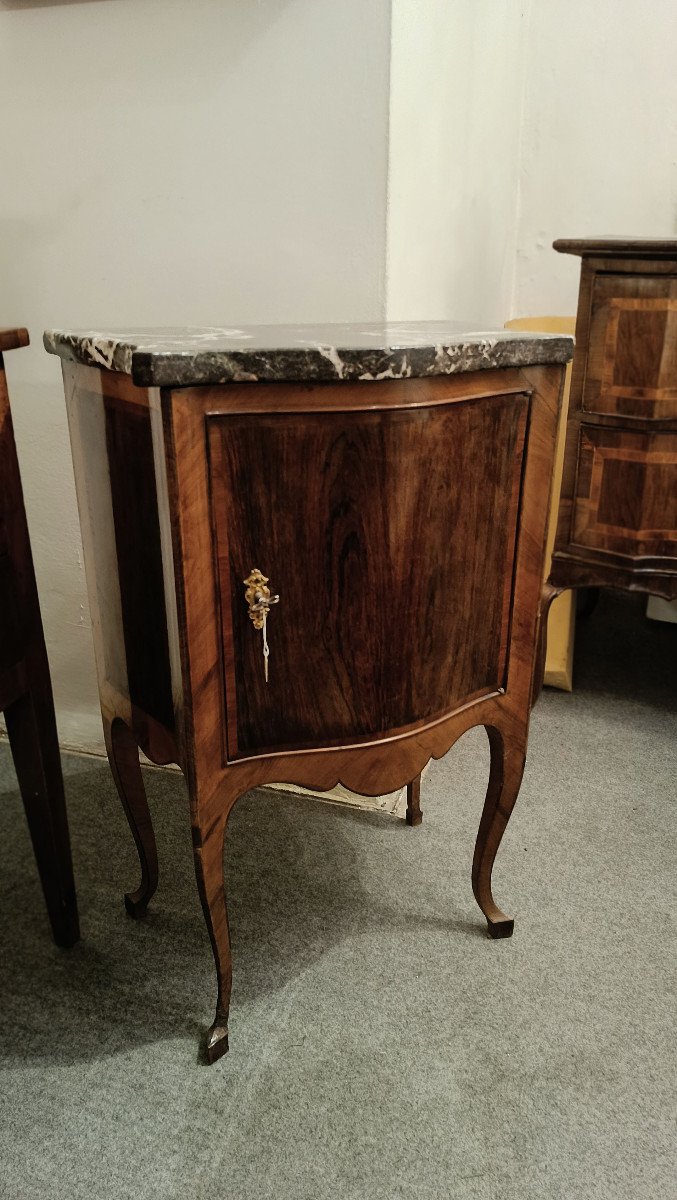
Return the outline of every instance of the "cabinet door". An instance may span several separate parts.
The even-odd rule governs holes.
[[[494,691],[505,682],[513,571],[528,398],[520,393],[412,409],[210,416],[208,420],[209,465],[214,542],[223,640],[223,671],[228,757],[370,739],[430,721],[475,696]],[[280,600],[268,615],[269,679],[264,678],[263,637],[250,620],[244,582],[254,568],[261,571]]]

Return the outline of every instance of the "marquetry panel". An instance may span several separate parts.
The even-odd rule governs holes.
[[[415,409],[212,415],[208,420],[212,513],[222,626],[224,685],[228,716],[227,749],[230,759],[272,749],[330,745],[375,736],[430,721],[472,696],[496,690],[505,683],[514,559],[528,399],[520,393]],[[281,600],[269,616],[270,678],[265,682],[261,635],[249,619],[243,583],[252,568],[260,568]]]
[[[636,556],[668,557],[677,555],[677,434],[657,432],[645,434],[612,429],[583,426],[580,434],[577,489],[573,512],[572,541],[577,545],[615,553]]]
[[[615,414],[622,417],[652,419],[677,418],[677,276],[623,276],[600,274],[593,281],[589,349],[583,394],[583,408],[590,412]]]

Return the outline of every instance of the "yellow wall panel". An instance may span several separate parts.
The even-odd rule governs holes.
[[[545,668],[545,684],[568,691],[572,691],[573,660],[575,627],[576,599],[574,591],[566,591],[551,604],[548,625],[547,654]],[[549,575],[557,522],[557,514],[561,485],[571,373],[571,362],[566,371],[561,417],[559,426],[548,533],[545,578]],[[506,322],[506,328],[521,329],[528,331],[575,334],[575,317],[562,317],[545,316],[520,318]]]

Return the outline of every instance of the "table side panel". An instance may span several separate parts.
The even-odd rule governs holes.
[[[103,392],[108,460],[129,693],[132,703],[167,728],[173,728],[173,703],[164,594],[164,582],[150,412],[147,402],[141,404],[118,398],[108,387],[104,376]]]
[[[135,728],[145,750],[153,757],[166,758],[163,731],[174,734],[175,713],[165,585],[165,549],[161,535],[156,469],[157,451],[153,443],[162,422],[152,421],[149,391],[135,387],[127,377],[66,362],[63,368],[100,691],[104,716],[124,716]],[[173,639],[177,637],[174,620]]]

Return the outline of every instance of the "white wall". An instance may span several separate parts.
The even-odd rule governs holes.
[[[551,251],[553,238],[606,232],[674,235],[677,230],[677,4],[672,0],[356,0],[0,0],[0,109],[5,120],[0,185],[0,324],[27,324],[35,344],[5,356],[62,738],[69,745],[101,745],[93,660],[59,365],[40,348],[45,326],[122,325],[433,317],[502,324],[509,316],[575,310],[579,262]]]
[[[520,171],[520,196],[515,283],[510,316],[538,313],[573,314],[576,309],[580,260],[552,252],[554,238],[607,234],[674,237],[677,232],[677,2],[671,0],[569,0],[565,3],[535,0],[530,24]]]
[[[391,80],[387,307],[393,319],[446,318],[501,325],[509,315],[514,270],[521,110],[523,101],[528,6],[518,0],[393,0]]]
[[[501,324],[511,316],[575,312],[580,261],[554,253],[551,242],[557,237],[614,234],[674,236],[677,231],[677,8],[675,0],[454,0],[393,0],[390,133],[387,306],[392,318],[447,317]]]
[[[383,315],[384,298],[390,0],[97,0],[87,3],[12,1],[0,4],[0,107],[4,122],[0,193],[0,324],[28,326],[34,345],[5,356],[62,742],[96,748],[102,741],[59,362],[40,347],[44,327],[316,320],[377,319]]]

